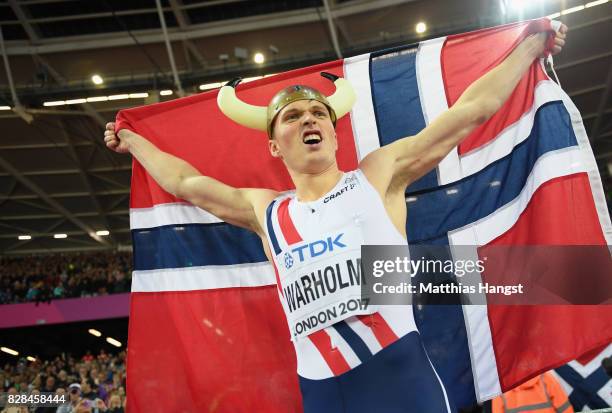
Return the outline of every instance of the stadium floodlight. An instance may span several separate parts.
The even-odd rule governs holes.
[[[67,238],[67,234],[63,233],[58,233],[60,234],[54,234],[54,238],[57,239],[63,239]]]
[[[108,101],[108,97],[106,96],[97,96],[93,97],[89,97],[85,100],[88,102],[97,102]]]
[[[265,62],[265,58],[263,54],[261,52],[257,52],[256,54],[255,52],[253,59],[256,64],[262,64]]]
[[[36,362],[36,358],[31,356],[27,356],[27,360],[32,362]]]
[[[19,235],[18,238],[18,240],[30,240],[33,238],[29,235]]]
[[[104,83],[104,82],[103,78],[99,75],[98,74],[94,74],[91,78],[92,82],[96,85],[100,85]]]
[[[122,345],[123,344],[119,341],[111,337],[107,337],[106,340],[108,343],[116,347],[121,347]]]
[[[66,99],[65,104],[69,105],[76,104],[81,104],[86,102],[87,100],[84,98],[76,98],[78,99],[73,99],[67,100]]]
[[[112,95],[108,96],[108,100],[118,100],[127,99],[129,98],[129,94],[120,94],[116,95]]]
[[[416,32],[420,34],[425,32],[427,30],[427,26],[425,22],[418,22],[415,27]]]
[[[222,87],[224,84],[224,82],[212,82],[214,83],[203,84],[199,85],[199,90],[207,90]]]
[[[162,90],[159,92],[161,96],[168,96],[173,94],[173,91],[171,90]]]
[[[44,102],[43,105],[44,106],[46,107],[57,106],[65,105],[67,103],[63,100],[59,101],[52,101]]]
[[[88,333],[97,337],[99,337],[103,334],[101,332],[95,329],[90,329],[89,328]]]
[[[0,110],[11,110],[11,107],[9,106],[0,106]]]
[[[101,236],[107,236],[111,233],[107,230],[98,230],[100,231],[96,231],[96,235]]]
[[[18,356],[19,354],[19,352],[10,348],[6,347],[0,347],[0,351],[1,351],[14,356]]]
[[[599,5],[607,3],[610,0],[595,0],[597,1],[593,1],[586,4],[585,7],[588,8]]]
[[[581,6],[577,6],[566,9],[561,11],[561,15],[565,15],[573,13],[579,11],[583,10],[586,7],[583,5],[579,5]]]

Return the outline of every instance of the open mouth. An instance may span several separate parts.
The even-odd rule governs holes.
[[[309,131],[304,133],[303,138],[303,143],[304,143],[308,145],[312,145],[320,143],[322,141],[322,137],[318,131]]]

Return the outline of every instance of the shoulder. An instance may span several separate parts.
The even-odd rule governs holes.
[[[368,154],[359,164],[359,169],[371,186],[375,188],[378,193],[384,198],[390,185],[393,175],[395,161],[394,163],[393,151],[390,150],[389,146],[384,146]]]
[[[275,190],[255,188],[245,188],[241,190],[246,200],[249,202],[252,207],[256,220],[253,230],[262,238],[265,234],[264,225],[265,221],[266,211],[269,205],[276,199],[284,194]]]
[[[244,188],[242,190],[246,199],[252,204],[254,208],[260,207],[264,204],[266,208],[275,198],[281,197],[282,193],[277,191],[268,189],[252,188]]]

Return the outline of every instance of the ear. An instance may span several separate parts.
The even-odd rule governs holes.
[[[281,158],[282,160],[282,154],[281,156],[279,145],[278,147],[278,143],[274,138],[268,140],[269,148],[271,155],[276,158]]]

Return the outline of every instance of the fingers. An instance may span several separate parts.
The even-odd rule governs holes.
[[[566,25],[562,24],[558,31],[557,31],[555,35],[554,42],[551,52],[554,55],[559,53],[565,45],[565,41],[567,34],[568,29]]]
[[[110,124],[106,124],[107,128],[104,132],[104,141],[107,147],[110,149],[114,150],[119,146],[120,142],[114,131],[114,126],[114,125],[115,124],[109,123]],[[112,124],[113,128],[108,128]]]
[[[115,123],[113,122],[108,122],[105,127],[106,130],[109,130],[114,131],[115,127]]]
[[[112,149],[110,150],[115,150],[117,149],[119,145],[119,141],[115,140],[107,142],[106,143],[107,148]]]

